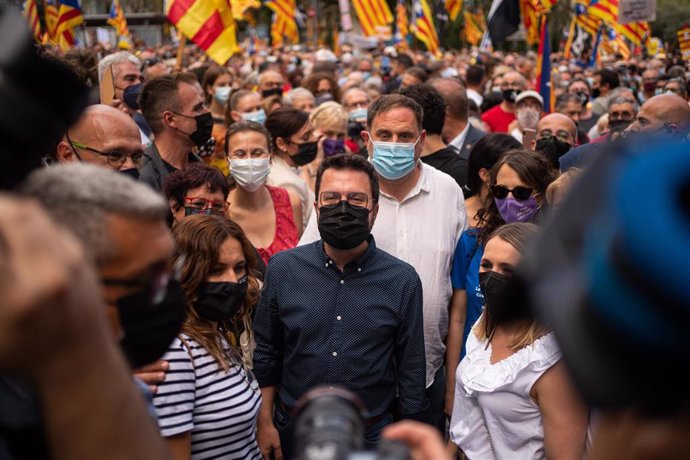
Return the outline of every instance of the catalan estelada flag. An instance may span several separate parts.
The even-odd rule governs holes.
[[[287,38],[288,43],[299,43],[299,32],[296,20],[296,5],[295,0],[267,0],[264,4],[274,12],[271,32],[272,42],[273,46],[282,46]]]
[[[445,0],[445,8],[451,21],[454,21],[458,16],[462,10],[463,3],[462,0]]]
[[[80,7],[78,0],[72,0],[61,2],[54,0],[46,0],[44,12],[45,17],[46,31],[43,40],[44,43],[50,43],[59,46],[64,52],[76,44],[73,28],[83,23],[84,19]]]
[[[26,17],[33,36],[35,40],[40,42],[42,40],[41,27],[36,0],[26,0],[23,7],[23,15]]]
[[[413,0],[413,6],[414,22],[412,26],[413,33],[419,40],[423,42],[428,50],[435,55],[439,50],[439,40],[433,20],[433,16],[427,0]]]
[[[589,13],[589,0],[577,0],[575,6],[575,24],[592,37],[595,36],[601,23],[601,18],[593,16]]]
[[[590,5],[588,10],[591,15],[599,18],[615,29],[619,33],[636,45],[640,45],[645,41],[649,34],[650,30],[649,26],[647,22],[637,22],[625,24],[620,24],[618,20],[619,4],[618,0],[591,0]]]
[[[538,51],[536,72],[537,90],[544,100],[544,113],[550,113],[555,106],[555,93],[552,89],[551,72],[551,64],[550,53],[551,55],[550,43],[547,25],[547,16],[541,16],[540,41]]]
[[[385,0],[352,0],[352,4],[355,10],[361,28],[364,35],[369,36],[378,35],[381,29],[390,26],[393,21],[393,16]]]
[[[208,56],[220,65],[224,65],[233,54],[239,50],[236,38],[236,26],[233,18],[229,0],[170,0],[167,5],[166,14],[171,23],[188,38],[206,52]]]
[[[113,0],[111,6],[107,23],[116,29],[118,35],[128,37],[129,33],[127,22],[120,4],[119,0]]]

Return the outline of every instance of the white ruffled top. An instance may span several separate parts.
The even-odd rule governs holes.
[[[458,445],[470,460],[494,459],[545,459],[543,424],[539,408],[530,396],[531,387],[548,369],[561,359],[561,353],[553,333],[548,334],[536,340],[533,344],[494,364],[490,362],[491,348],[486,339],[480,341],[473,332],[469,335],[466,346],[467,352],[457,369],[455,395],[450,432],[451,440]]]

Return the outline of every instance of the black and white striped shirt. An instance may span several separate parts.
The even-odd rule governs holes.
[[[167,437],[191,431],[191,456],[193,460],[222,458],[227,459],[261,459],[256,438],[256,423],[261,401],[260,393],[256,381],[251,383],[241,365],[233,365],[227,372],[223,371],[206,349],[184,334],[180,334],[190,349],[178,338],[174,340],[163,359],[169,362],[170,367],[165,379],[154,396],[154,403],[162,436]]]

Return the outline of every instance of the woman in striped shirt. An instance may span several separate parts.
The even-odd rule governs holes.
[[[181,331],[163,358],[170,366],[165,379],[153,396],[162,435],[168,440],[174,459],[261,459],[256,439],[256,421],[261,401],[260,392],[247,363],[251,363],[251,314],[258,300],[260,285],[255,271],[256,265],[255,252],[240,227],[233,222],[216,216],[195,215],[178,222],[173,231],[182,263],[181,283],[188,300],[187,316]]]

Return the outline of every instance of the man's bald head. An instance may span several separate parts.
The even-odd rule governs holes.
[[[631,124],[627,131],[632,132],[655,132],[661,129],[666,129],[669,134],[679,134],[682,136],[686,136],[690,128],[690,107],[686,101],[678,95],[666,93],[651,98],[641,106],[635,121]]]
[[[555,136],[559,139],[572,145],[575,145],[577,140],[577,127],[574,121],[566,115],[561,113],[552,113],[543,117],[537,124],[537,139],[539,139],[551,136]]]
[[[70,128],[58,145],[56,154],[58,161],[65,163],[79,161],[111,167],[113,169],[131,169],[137,167],[132,162],[131,156],[121,165],[110,164],[106,156],[93,151],[97,150],[103,153],[118,152],[136,156],[143,151],[138,127],[131,117],[119,110],[107,105],[99,104],[89,106],[83,113],[77,123]]]

